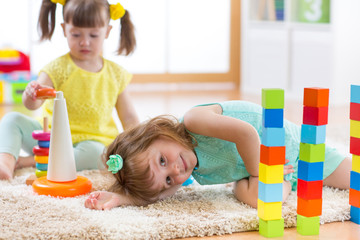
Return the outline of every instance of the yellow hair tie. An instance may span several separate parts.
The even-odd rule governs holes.
[[[49,0],[52,2],[56,4],[57,3],[58,3],[64,6],[66,2],[66,0]]]
[[[125,14],[126,11],[123,6],[119,3],[115,4],[110,4],[110,17],[112,20],[116,20],[122,18]]]

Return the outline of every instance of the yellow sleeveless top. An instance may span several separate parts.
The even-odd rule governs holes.
[[[112,112],[116,104],[117,98],[130,82],[132,75],[120,66],[109,60],[103,59],[103,67],[101,71],[95,73],[86,71],[78,67],[73,61],[68,53],[56,59],[44,67],[41,71],[47,73],[53,83],[55,90],[63,92],[66,102],[73,144],[86,140],[93,140],[101,142],[106,146],[109,145],[118,134],[118,130],[112,116]],[[50,125],[52,122],[53,104],[54,100],[46,100],[43,105],[43,117],[48,117]]]

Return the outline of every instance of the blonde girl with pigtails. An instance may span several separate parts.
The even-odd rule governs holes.
[[[56,26],[55,19],[56,7],[62,7],[64,21],[61,26],[69,47],[69,52],[52,61],[41,70],[36,81],[30,82],[23,93],[23,104],[30,110],[35,110],[42,107],[42,117],[47,117],[51,126],[53,109],[53,101],[36,98],[36,91],[43,88],[52,88],[58,91],[62,91],[67,103],[68,114],[77,170],[102,168],[101,157],[105,147],[111,143],[119,133],[112,116],[114,107],[124,129],[128,129],[138,124],[139,120],[126,89],[133,75],[117,64],[102,57],[104,40],[108,38],[112,28],[111,21],[121,21],[120,41],[117,51],[118,55],[129,55],[134,51],[136,44],[134,29],[129,12],[119,3],[111,5],[105,0],[42,0],[38,24],[40,35],[40,40],[51,40]],[[35,166],[32,150],[38,143],[31,137],[33,131],[44,129],[41,122],[16,112],[11,112],[3,117],[0,122],[0,179],[11,179],[16,168]],[[21,148],[30,155],[26,157],[19,156]]]

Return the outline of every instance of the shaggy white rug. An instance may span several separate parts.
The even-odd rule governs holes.
[[[0,239],[167,239],[197,236],[203,236],[220,235],[229,233],[254,230],[258,230],[258,219],[256,210],[236,200],[233,195],[231,187],[226,185],[206,186],[193,185],[188,187],[184,187],[173,197],[146,207],[122,207],[107,211],[98,211],[86,209],[84,205],[85,196],[59,199],[46,196],[39,196],[33,193],[31,186],[24,185],[26,178],[35,171],[32,167],[17,171],[14,179],[10,181],[0,181]],[[324,187],[323,194],[323,213],[321,217],[321,223],[348,220],[350,208],[348,202],[348,191]],[[285,222],[285,227],[296,227],[296,192],[292,192],[287,201],[283,206],[283,215]],[[78,174],[88,177],[93,183],[93,190],[106,190],[111,183],[111,178],[96,170],[79,172]],[[346,136],[342,138],[334,137],[332,142],[346,152],[347,148]],[[338,131],[344,135],[344,128]]]

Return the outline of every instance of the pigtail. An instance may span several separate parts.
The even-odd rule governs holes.
[[[125,54],[123,55],[127,56],[133,52],[136,46],[136,42],[134,25],[133,24],[130,18],[130,15],[128,11],[126,11],[124,16],[120,19],[122,21],[121,22],[120,43],[118,51],[117,50],[118,55]]]
[[[40,36],[40,41],[47,40],[51,40],[51,38],[54,32],[55,26],[56,3],[54,3],[49,0],[43,0],[41,6],[40,13],[38,21],[38,28]]]

